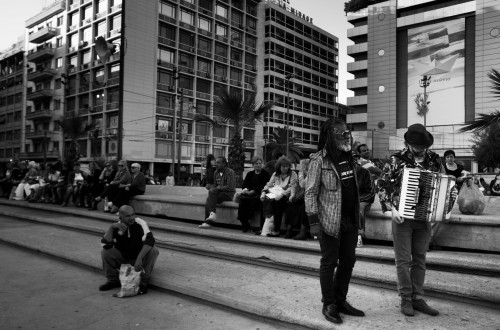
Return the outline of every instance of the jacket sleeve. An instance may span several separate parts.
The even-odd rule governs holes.
[[[297,188],[298,181],[298,177],[297,174],[295,171],[291,171],[290,180],[289,184],[287,188],[284,193],[284,195],[290,197],[292,193],[293,190],[294,194]]]
[[[273,173],[271,177],[265,186],[264,185],[263,191],[266,190],[267,190],[273,187],[275,182],[275,173]]]
[[[371,175],[371,173],[367,170],[361,167],[361,171],[359,173],[359,182],[358,180],[359,188],[359,196],[360,202],[370,202],[374,196],[374,190],[373,181]]]
[[[306,179],[305,198],[305,204],[306,214],[308,215],[310,223],[318,223],[318,203],[319,187],[321,183],[321,178],[322,162],[320,158],[312,158],[309,165],[308,174]]]

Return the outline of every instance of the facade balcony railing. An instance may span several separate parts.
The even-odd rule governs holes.
[[[212,140],[213,143],[222,144],[228,145],[227,144],[229,143],[229,139],[227,138],[214,137]]]
[[[54,90],[53,90],[49,88],[44,88],[46,89],[35,90],[37,91],[28,92],[27,96],[27,100],[34,101],[51,98],[54,96]]]
[[[350,55],[358,53],[363,53],[368,51],[368,46],[367,42],[366,42],[358,44],[350,45],[347,48],[347,54]]]
[[[347,81],[347,88],[351,90],[359,88],[366,88],[368,84],[368,78],[359,78],[357,79],[352,79]]]
[[[161,139],[165,139],[172,140],[173,138],[173,133],[169,132],[161,131],[156,131],[155,134],[155,138]]]
[[[122,9],[122,4],[118,4],[116,5],[112,7],[111,6],[110,12],[113,13],[114,13]]]
[[[58,74],[58,71],[54,69],[49,68],[45,68],[45,69],[29,72],[27,77],[28,81],[30,81],[35,82],[44,80],[51,79]]]
[[[39,44],[48,40],[58,35],[59,31],[59,29],[50,27],[45,27],[29,35],[29,42]]]
[[[367,25],[363,25],[363,26],[354,27],[347,30],[347,36],[348,38],[352,38],[368,34],[368,27]]]
[[[59,150],[48,150],[50,151],[42,152],[44,151],[40,152],[39,151],[35,152],[25,152],[19,153],[19,158],[22,159],[40,159],[40,160],[45,158],[48,159],[59,159],[61,155],[60,154]]]
[[[54,111],[50,109],[46,109],[42,110],[36,110],[32,112],[27,112],[26,115],[26,119],[29,120],[49,119],[53,117],[54,113]]]
[[[47,131],[43,130],[34,130],[30,131],[27,131],[26,134],[26,138],[29,139],[40,139],[44,138],[48,135]]]
[[[347,71],[351,73],[352,72],[363,70],[367,70],[367,60],[360,60],[362,61],[358,61],[347,63]]]
[[[44,48],[30,50],[27,55],[27,59],[29,62],[33,62],[44,61],[53,57],[55,53],[55,49],[51,47],[42,47]]]
[[[170,39],[160,36],[158,38],[158,42],[164,45],[169,45],[167,46],[175,47],[175,40]]]

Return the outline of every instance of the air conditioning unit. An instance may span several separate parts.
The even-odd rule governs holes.
[[[206,141],[210,141],[210,136],[205,136],[205,139]]]
[[[192,74],[194,74],[194,70],[190,68],[189,70],[188,68],[188,72]]]
[[[86,23],[89,23],[93,20],[91,18],[85,19],[84,23],[85,22]]]
[[[76,47],[70,47],[68,51],[68,52],[72,52],[76,51]]]
[[[168,90],[173,91],[175,90],[175,87],[171,85],[170,84],[167,88]]]
[[[227,82],[227,78],[226,77],[222,77],[222,81],[225,82]]]
[[[192,53],[196,52],[194,51],[196,50],[192,47],[188,50]]]

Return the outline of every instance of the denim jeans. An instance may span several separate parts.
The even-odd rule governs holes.
[[[322,294],[322,300],[324,305],[337,304],[344,302],[346,299],[353,268],[356,260],[355,252],[357,243],[357,229],[353,221],[350,218],[346,226],[342,223],[338,239],[323,232],[322,232],[319,238],[321,252],[320,269],[320,282]],[[335,274],[335,267],[337,270]]]
[[[134,266],[135,260],[128,260],[124,258],[119,250],[113,247],[109,249],[102,249],[101,253],[103,268],[106,277],[108,281],[114,282],[119,281],[119,270],[121,265],[128,263]],[[158,249],[156,247],[152,247],[150,251],[145,255],[142,261],[142,265],[144,272],[141,276],[141,283],[147,284],[149,280],[159,253]]]
[[[394,244],[395,258],[398,281],[398,292],[402,299],[421,299],[424,293],[423,288],[425,278],[426,264],[426,255],[431,235],[431,227],[429,223],[425,221],[420,221],[405,219],[404,223],[398,224],[392,221],[392,231]]]

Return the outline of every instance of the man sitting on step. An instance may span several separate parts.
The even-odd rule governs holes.
[[[198,227],[203,228],[210,228],[216,220],[216,205],[224,201],[231,201],[235,193],[235,174],[233,170],[229,168],[225,157],[218,157],[216,161],[216,169],[214,173],[214,184],[207,184],[206,188],[209,190],[209,194],[206,200],[205,207],[205,222]]]
[[[139,288],[139,294],[146,294],[148,289],[148,283],[159,252],[155,246],[155,240],[145,221],[136,216],[133,208],[128,205],[122,205],[119,210],[119,217],[120,221],[112,224],[107,231],[101,241],[104,245],[101,254],[104,272],[107,279],[107,282],[99,287],[99,291],[105,291],[120,287],[119,274],[119,270],[122,264],[130,264],[134,266],[136,271],[143,271]]]

